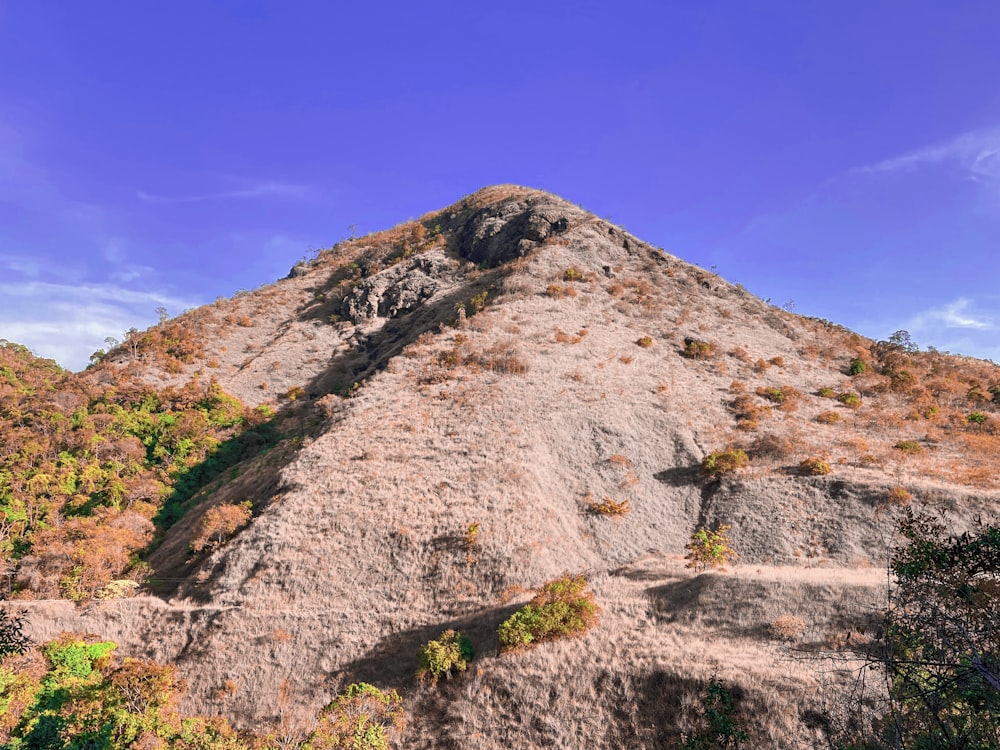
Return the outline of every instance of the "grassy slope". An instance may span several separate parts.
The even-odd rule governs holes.
[[[824,709],[818,670],[781,657],[785,647],[767,635],[767,624],[784,613],[804,618],[808,643],[836,645],[878,595],[894,510],[884,506],[889,488],[901,485],[967,518],[996,498],[990,479],[967,469],[970,444],[992,447],[990,432],[963,423],[968,376],[996,378],[995,367],[945,358],[942,364],[909,363],[941,407],[933,420],[908,419],[924,394],[890,389],[869,372],[860,382],[845,375],[849,361],[870,346],[848,332],[774,309],[713,275],[683,263],[551,196],[508,188],[484,192],[423,222],[443,224],[442,240],[423,251],[450,254],[454,271],[435,297],[409,316],[383,324],[331,324],[333,284],[345,262],[406,243],[410,229],[358,241],[320,258],[309,273],[196,314],[220,317],[204,358],[224,386],[247,400],[297,385],[318,395],[370,374],[352,399],[330,396],[299,408],[300,440],[256,461],[211,501],[238,500],[259,490],[264,509],[251,526],[186,579],[170,608],[145,599],[114,603],[81,616],[59,611],[36,630],[67,626],[104,632],[135,650],[176,660],[191,685],[190,708],[206,711],[227,678],[240,687],[222,706],[243,724],[274,715],[274,697],[289,686],[303,709],[316,709],[343,678],[404,687],[415,711],[408,747],[566,746],[645,747],[671,742],[693,722],[695,697],[713,671],[744,690],[742,717],[766,746],[809,744],[817,734],[807,711]],[[494,628],[531,587],[564,572],[588,571],[606,615],[601,628],[583,639],[496,659]],[[569,228],[498,271],[477,271],[459,258],[491,224],[481,208],[512,221],[519,211],[569,219]],[[457,624],[476,636],[483,658],[473,672],[432,693],[412,682],[416,645]],[[678,560],[694,527],[729,522],[742,565],[733,574],[693,576]],[[795,406],[761,415],[756,431],[739,431],[730,404],[740,393],[735,381],[762,407],[757,387],[793,387]],[[736,443],[751,450],[751,468],[709,483],[696,468],[707,453]],[[163,545],[157,565],[181,571],[197,513]],[[485,289],[492,304],[458,328],[437,326],[455,318],[454,306]],[[857,412],[813,393],[825,386],[840,392],[861,386],[867,396]],[[587,514],[590,501],[629,499],[633,512],[617,520]],[[793,467],[816,454],[834,467],[829,476],[801,477]],[[703,361],[680,356],[687,337],[714,343],[715,356]],[[917,438],[927,447],[917,457],[892,449],[895,442]],[[470,522],[481,524],[477,547],[469,551],[462,540]],[[817,424],[816,414],[832,410],[843,415],[837,424]],[[161,629],[148,621],[153,612],[176,627]],[[827,686],[833,696],[845,675],[834,672]],[[809,579],[807,565],[822,569],[820,580]],[[571,267],[584,277],[565,281]]]

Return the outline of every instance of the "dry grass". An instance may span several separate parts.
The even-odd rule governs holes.
[[[890,488],[905,486],[915,502],[932,501],[964,520],[996,501],[1000,438],[968,423],[973,409],[992,415],[997,405],[969,398],[973,378],[984,395],[1000,375],[991,365],[926,353],[909,357],[910,381],[882,374],[870,343],[842,329],[777,311],[720,279],[655,250],[564,201],[505,185],[476,194],[419,222],[443,230],[432,246],[408,225],[325,250],[306,274],[213,306],[204,334],[204,357],[223,388],[254,405],[301,387],[302,397],[281,403],[282,446],[240,466],[240,479],[221,478],[210,503],[238,503],[253,496],[260,511],[245,529],[185,569],[198,514],[171,529],[152,561],[163,577],[184,579],[165,601],[148,597],[95,604],[83,611],[60,602],[31,602],[33,636],[50,637],[65,629],[99,633],[120,641],[124,652],[176,662],[190,686],[186,709],[214,711],[213,694],[229,678],[242,688],[226,698],[224,711],[244,726],[284,720],[277,699],[314,712],[335,694],[338,681],[361,679],[404,691],[412,721],[403,745],[412,748],[672,747],[699,722],[699,694],[714,673],[734,688],[751,747],[813,748],[823,743],[819,721],[847,686],[846,668],[794,659],[774,626],[788,616],[804,622],[795,647],[818,652],[869,626],[886,577],[882,558],[897,510]],[[604,613],[601,627],[581,638],[498,659],[495,628],[534,587],[568,570],[587,570]],[[400,317],[330,322],[339,296],[365,279],[384,280],[415,262],[437,264],[434,295]],[[496,271],[470,268],[459,241],[528,215],[540,226],[567,217],[567,231]],[[429,693],[413,681],[415,648],[449,627],[471,634],[481,655],[468,671]],[[732,523],[731,537],[743,563],[725,575],[691,575],[680,558],[693,527]],[[745,447],[753,460],[738,471],[703,477],[698,469],[708,451],[728,445]],[[587,495],[630,507],[615,522],[580,511]],[[455,307],[489,288],[491,304],[455,330]],[[804,479],[793,468],[810,453],[836,466],[834,475]],[[874,363],[871,372],[849,379],[845,368],[856,355]],[[198,365],[182,363],[163,383],[185,383]],[[918,439],[927,449],[907,458],[893,444]],[[490,217],[476,217],[496,200],[512,201]],[[471,518],[479,525],[473,546],[466,540]],[[781,403],[755,393],[776,387]],[[840,393],[853,393],[856,404],[832,401]],[[583,277],[564,282],[569,267]]]

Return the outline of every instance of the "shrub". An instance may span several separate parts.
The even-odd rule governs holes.
[[[239,504],[222,504],[206,511],[199,526],[199,531],[191,543],[192,550],[197,553],[208,547],[220,546],[240,528],[248,523],[252,515],[251,505],[249,501]]]
[[[817,414],[814,421],[825,424],[833,424],[841,420],[841,415],[834,411],[824,411]]]
[[[608,516],[621,516],[627,514],[632,510],[628,499],[617,502],[606,496],[602,502],[591,502],[588,508],[591,513]]]
[[[785,614],[778,617],[768,625],[771,636],[780,640],[793,641],[798,640],[805,633],[806,627],[804,620],[800,617]]]
[[[912,440],[904,440],[896,443],[893,447],[905,453],[917,453],[923,450],[919,442]]]
[[[861,358],[853,358],[850,362],[848,371],[850,376],[854,376],[862,374],[866,371],[867,367],[866,363]]]
[[[533,646],[544,641],[564,637],[581,635],[597,624],[600,610],[594,601],[592,592],[586,590],[587,582],[585,576],[566,576],[545,584],[536,596],[526,605],[515,612],[499,626],[498,633],[502,649],[506,651]]]
[[[307,750],[388,750],[391,740],[405,728],[405,714],[400,695],[394,690],[383,691],[367,683],[353,683],[322,710],[316,727],[302,748]]]
[[[859,408],[861,404],[861,396],[854,392],[845,392],[837,395],[837,400],[841,403],[850,408]]]
[[[691,736],[682,736],[680,746],[681,750],[709,750],[737,748],[748,739],[748,735],[737,726],[733,718],[735,707],[733,695],[716,677],[711,677],[702,700],[706,726],[699,732]]]
[[[684,348],[682,351],[682,355],[690,359],[703,360],[711,358],[715,352],[715,346],[708,342],[690,338],[684,338]]]
[[[886,500],[889,505],[908,506],[912,500],[912,494],[907,490],[900,486],[891,488],[888,492]]]
[[[469,662],[474,658],[474,649],[470,639],[457,631],[450,629],[443,632],[437,640],[432,640],[418,650],[417,656],[419,665],[417,676],[422,680],[429,678],[432,685],[436,684],[441,677],[450,678],[453,671],[466,671]]]
[[[723,568],[726,563],[738,556],[732,547],[728,535],[731,525],[721,525],[714,531],[701,528],[694,531],[689,542],[685,547],[687,551],[685,557],[687,561],[686,567],[702,571],[709,567],[718,568]]]
[[[563,274],[563,280],[569,282],[582,280],[584,276],[582,272],[574,266],[567,268]]]
[[[27,612],[23,610],[11,612],[5,609],[0,609],[0,659],[10,654],[21,654],[30,646],[31,641],[23,632],[24,628],[27,623]]]
[[[785,392],[781,388],[775,387],[761,387],[756,390],[757,395],[777,404],[781,404],[785,402],[786,396]]]
[[[721,451],[713,452],[704,458],[702,462],[702,471],[709,476],[716,477],[747,466],[749,462],[747,454],[742,449],[728,449]]]
[[[636,341],[637,345],[643,348],[651,348],[654,344],[652,337],[647,335],[640,338]]]
[[[817,389],[816,394],[817,396],[825,398],[836,398],[837,395],[833,388],[825,387]]]
[[[986,414],[978,411],[975,411],[966,416],[969,423],[980,425],[984,424],[988,418]]]
[[[754,460],[763,459],[781,460],[789,456],[793,451],[795,446],[790,438],[770,433],[766,433],[758,437],[749,447],[749,454]]]
[[[802,474],[809,476],[825,475],[831,473],[831,468],[829,464],[821,458],[815,457],[808,457],[799,463],[799,469]]]

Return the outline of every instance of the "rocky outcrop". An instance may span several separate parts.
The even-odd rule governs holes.
[[[458,235],[459,252],[466,259],[478,265],[494,267],[526,255],[533,249],[550,237],[567,231],[570,224],[567,214],[567,204],[560,200],[541,200],[537,198],[513,199],[478,210],[465,223]]]
[[[443,279],[454,270],[455,263],[446,258],[442,252],[421,256],[382,271],[359,282],[345,297],[341,305],[340,313],[342,317],[356,324],[377,318],[394,318],[410,312],[430,298],[441,288]]]

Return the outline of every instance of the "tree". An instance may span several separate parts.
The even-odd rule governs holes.
[[[9,654],[21,654],[31,645],[30,639],[24,634],[23,630],[27,622],[27,612],[22,610],[13,612],[0,608],[0,658]]]
[[[690,542],[686,546],[687,553],[684,559],[688,560],[686,567],[695,568],[700,572],[710,567],[723,569],[727,562],[737,557],[736,551],[732,549],[728,535],[731,525],[722,525],[713,531],[701,527],[692,533]]]
[[[1000,525],[977,522],[972,530],[959,535],[949,534],[940,519],[908,509],[899,529],[907,543],[894,551],[889,567],[896,580],[892,587],[883,636],[871,655],[885,676],[889,700],[887,712],[874,723],[875,736],[862,744],[873,748],[944,748],[984,750],[1000,748]]]

